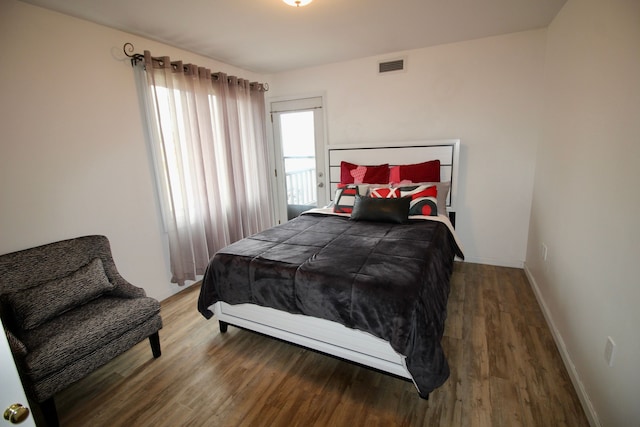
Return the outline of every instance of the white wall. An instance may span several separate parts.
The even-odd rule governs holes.
[[[536,288],[563,354],[594,424],[606,426],[640,426],[640,282],[640,224],[637,217],[640,212],[640,10],[640,2],[632,0],[569,0],[548,29],[544,114],[537,159],[526,269]],[[608,366],[604,358],[605,341],[610,335],[617,345],[613,368]],[[540,249],[543,242],[548,248],[547,262],[542,261]]]
[[[181,289],[170,283],[166,237],[163,232],[155,195],[153,171],[150,167],[132,69],[121,50],[124,42],[133,42],[138,53],[146,49],[157,55],[166,55],[250,79],[262,81],[260,77],[245,71],[154,42],[13,0],[0,0],[0,227],[0,254],[58,240],[89,234],[104,234],[109,237],[117,266],[126,279],[144,288],[150,296],[163,299]]]
[[[367,58],[277,74],[269,78],[271,97],[295,96],[307,93],[325,92],[327,101],[328,142],[332,144],[460,138],[462,145],[457,227],[469,261],[518,267],[522,267],[525,259],[539,122],[545,46],[545,30],[538,30],[396,53],[392,55]],[[407,71],[378,76],[377,65],[379,60],[393,59],[401,56],[406,57]]]

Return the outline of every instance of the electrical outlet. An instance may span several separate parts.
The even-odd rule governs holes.
[[[542,243],[541,248],[541,256],[543,261],[547,261],[548,253],[548,248],[546,244]]]
[[[607,341],[605,346],[605,350],[604,354],[605,360],[608,364],[609,367],[613,367],[614,363],[615,349],[616,345],[611,336],[607,337]]]

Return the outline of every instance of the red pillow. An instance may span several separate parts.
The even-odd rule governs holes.
[[[342,161],[341,164],[341,184],[347,184],[356,183],[354,184],[369,183],[385,184],[389,183],[389,165],[387,164],[368,166],[364,166]]]
[[[413,183],[426,182],[440,182],[440,160],[433,160],[417,164],[413,164],[396,166],[390,168],[390,182],[395,184],[404,181],[409,181]]]

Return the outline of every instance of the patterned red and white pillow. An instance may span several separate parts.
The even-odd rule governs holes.
[[[438,216],[437,203],[437,187],[434,185],[430,186],[426,185],[411,185],[409,186],[398,187],[401,197],[411,197],[410,210],[409,215]]]
[[[336,194],[334,200],[334,212],[339,213],[352,213],[353,207],[355,202],[355,198],[356,194],[359,194],[359,185],[348,184],[336,190]]]
[[[428,216],[438,216],[437,201],[437,187],[434,185],[408,185],[406,186],[391,188],[370,188],[369,193],[369,197],[380,198],[411,197],[409,216],[417,215]]]
[[[400,194],[398,188],[384,187],[375,187],[369,189],[369,194],[368,192],[369,197],[378,198],[399,198]]]

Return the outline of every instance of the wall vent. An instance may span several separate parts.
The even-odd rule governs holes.
[[[396,71],[400,71],[404,70],[404,59],[396,59],[398,60],[394,60],[382,62],[379,63],[379,73],[384,73]]]

